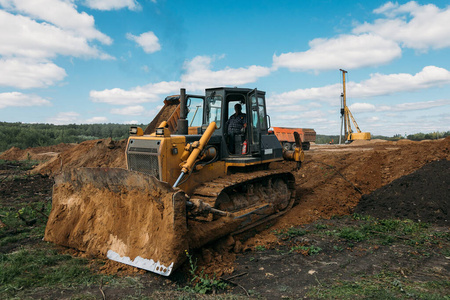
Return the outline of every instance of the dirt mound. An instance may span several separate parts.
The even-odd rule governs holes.
[[[53,157],[49,160],[37,166],[33,171],[35,173],[39,173],[53,176],[61,171],[68,170],[80,167],[111,167],[126,168],[125,154],[126,140],[117,141],[113,141],[110,139],[100,139],[87,141],[77,144]]]
[[[0,155],[0,159],[12,161],[31,160],[45,161],[53,158],[62,152],[67,151],[71,149],[77,145],[75,144],[68,144],[62,143],[57,145],[52,146],[29,148],[23,150],[17,147],[13,147],[4,152]]]
[[[377,139],[372,139],[370,140],[355,140],[348,145],[349,146],[353,146],[368,145],[376,143],[379,143],[388,142],[387,140]]]
[[[450,137],[438,140],[417,142],[410,141],[406,143],[392,142],[375,143],[349,147],[345,145],[329,145],[317,146],[309,151],[305,152],[305,160],[300,171],[294,171],[297,188],[297,203],[290,211],[275,221],[269,229],[259,228],[260,232],[244,243],[244,248],[253,248],[258,245],[266,245],[276,242],[277,238],[274,234],[274,230],[284,230],[290,227],[310,223],[319,219],[328,219],[334,216],[352,214],[363,194],[369,194],[401,177],[412,173],[428,163],[438,160],[450,160]],[[290,170],[294,170],[295,164],[288,162],[283,162],[275,165],[275,167]]]
[[[413,173],[402,177],[379,189],[368,195],[364,195],[355,209],[355,213],[368,214],[378,218],[406,218],[421,222],[434,223],[447,226],[449,225],[448,214],[450,210],[450,161],[446,160],[435,161],[426,165]]]

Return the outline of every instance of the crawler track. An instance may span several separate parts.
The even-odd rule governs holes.
[[[251,228],[283,214],[291,208],[295,200],[295,179],[291,172],[283,172],[279,170],[266,170],[250,173],[237,173],[205,183],[196,189],[190,199],[198,198],[212,207],[220,210],[230,212],[235,220],[240,219],[239,226],[234,230],[234,234],[247,230]],[[214,222],[213,218],[201,220],[204,222]]]

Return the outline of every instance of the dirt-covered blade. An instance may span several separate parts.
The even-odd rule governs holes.
[[[52,210],[49,216],[44,239],[50,242],[80,250],[95,256],[104,257],[163,275],[167,276],[186,259],[185,250],[188,250],[185,197],[183,192],[175,190],[169,185],[149,175],[118,168],[81,168],[64,172],[56,177],[53,192]]]

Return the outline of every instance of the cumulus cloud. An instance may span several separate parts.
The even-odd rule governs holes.
[[[80,123],[80,114],[76,112],[60,112],[55,116],[47,119],[47,122],[52,124],[59,125],[69,124]]]
[[[254,82],[260,78],[267,76],[271,73],[270,68],[253,65],[248,67],[234,68],[225,67],[225,69],[217,71],[213,71],[211,65],[215,58],[207,56],[196,56],[193,60],[185,62],[184,69],[187,71],[182,75],[181,79],[183,83],[191,84],[195,86],[204,88],[205,87],[220,85],[226,86],[227,85],[233,86],[242,85],[249,83]]]
[[[123,124],[140,124],[140,122],[136,120],[129,120],[131,121],[125,121],[121,123]]]
[[[25,94],[18,92],[8,92],[6,93],[0,93],[0,109],[8,107],[14,107],[37,106],[41,106],[50,105],[50,101],[47,100],[35,95]]]
[[[6,86],[15,87],[23,89],[50,86],[65,78],[66,74],[65,70],[50,62],[37,62],[33,60],[17,59],[8,59],[10,60],[0,59],[0,86]]]
[[[318,38],[309,42],[310,49],[304,52],[291,52],[273,56],[273,68],[287,68],[292,71],[321,70],[326,70],[343,68],[348,69],[355,69],[363,67],[380,65],[385,64],[401,56],[401,48],[394,41],[372,34],[363,34],[359,35],[342,35],[336,38],[326,39]]]
[[[427,66],[414,75],[405,73],[391,74],[387,75],[376,73],[370,75],[370,79],[358,83],[352,82],[347,82],[347,95],[351,95],[352,98],[367,98],[379,96],[395,94],[395,93],[416,91],[433,87],[446,85],[450,84],[450,73],[448,70],[434,66]],[[290,105],[300,101],[310,100],[339,105],[339,96],[342,91],[342,86],[340,83],[321,87],[304,89],[300,89],[270,96],[270,101],[274,106],[285,105]]]
[[[96,116],[98,117],[92,117],[94,118],[87,119],[85,123],[89,124],[100,123],[106,123],[108,122],[108,118],[106,117]]]
[[[113,114],[126,115],[142,115],[145,110],[146,109],[142,106],[139,105],[135,106],[130,106],[122,108],[118,108],[112,109],[110,112]]]
[[[46,59],[55,57],[57,55],[65,55],[79,57],[81,56],[99,58],[108,58],[108,55],[102,53],[97,49],[89,45],[86,38],[72,34],[60,28],[47,23],[39,23],[27,17],[19,15],[14,15],[4,11],[0,10],[0,55],[7,57],[22,57],[38,59]]]
[[[181,76],[181,81],[176,81],[153,83],[144,86],[140,86],[127,90],[117,88],[100,91],[91,91],[90,94],[92,101],[118,105],[127,105],[140,103],[161,101],[162,97],[174,93],[178,93],[180,87],[184,87],[191,91],[199,91],[212,86],[236,86],[254,82],[259,78],[270,74],[270,69],[265,67],[257,66],[251,66],[244,68],[226,68],[222,70],[215,71],[211,70],[213,60],[216,58],[205,56],[198,56],[184,64],[184,69],[185,73]]]
[[[65,78],[67,74],[64,70],[51,61],[60,55],[65,56],[105,59],[112,59],[114,58],[98,49],[92,42],[98,42],[108,45],[112,44],[112,39],[95,28],[94,18],[84,12],[79,13],[73,1],[69,0],[0,0],[0,6],[4,9],[0,10],[0,85],[24,89],[50,86]]]
[[[68,112],[61,112],[56,115],[56,116],[48,118],[45,122],[57,125],[78,124],[87,124],[102,123],[106,123],[108,122],[108,118],[103,116],[97,116],[90,118],[86,119],[82,118],[82,115],[76,112],[72,111]]]
[[[349,106],[350,111],[354,113],[365,112],[375,111],[376,109],[375,105],[367,103],[353,103],[353,104]]]
[[[88,40],[99,40],[100,42],[108,45],[112,43],[111,38],[96,29],[94,18],[84,12],[80,13],[77,10],[73,1],[49,0],[42,0],[38,1],[34,0],[0,0],[0,4],[7,10],[27,16],[31,18],[48,22],[67,32],[71,32],[72,34]],[[3,15],[0,19],[4,17]]]
[[[149,31],[137,36],[136,36],[130,33],[127,33],[126,37],[130,40],[134,41],[140,46],[141,46],[146,53],[153,53],[158,51],[161,50],[161,46],[160,46],[158,37],[151,31]]]
[[[141,9],[141,7],[139,3],[135,0],[84,0],[84,4],[89,7],[93,9],[110,11],[111,10],[118,10],[123,8],[127,8],[131,10],[137,10]]]
[[[395,3],[389,2],[373,11],[377,14],[383,14],[385,18],[378,19],[371,23],[365,23],[354,28],[353,33],[357,34],[366,33],[372,33],[384,38],[392,40],[401,44],[402,46],[419,50],[424,51],[430,48],[437,49],[450,47],[450,28],[449,24],[450,16],[450,5],[443,9],[438,8],[435,4],[419,5],[415,0],[402,5]]]
[[[135,87],[129,90],[120,89],[120,88],[107,89],[100,91],[90,91],[90,97],[93,102],[98,102],[116,105],[126,105],[142,103],[149,102],[155,102],[161,100],[161,95],[165,95],[179,91],[180,86],[180,82],[161,82],[154,84],[150,84],[140,87],[142,86]]]
[[[450,99],[441,99],[439,100],[438,100],[419,102],[403,103],[395,105],[390,106],[386,105],[383,105],[376,108],[376,112],[377,111],[401,112],[406,111],[423,110],[450,105]]]
[[[370,76],[371,78],[360,83],[349,82],[348,86],[348,90],[352,97],[369,97],[387,95],[402,92],[415,91],[423,89],[450,84],[450,73],[448,70],[434,66],[426,66],[419,72],[414,75],[403,73],[385,75],[377,73]]]

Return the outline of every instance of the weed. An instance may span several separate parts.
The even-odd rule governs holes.
[[[365,240],[368,238],[366,234],[363,232],[357,229],[350,227],[345,227],[347,228],[343,228],[339,233],[338,236],[345,239],[355,241],[357,242]]]
[[[325,224],[316,224],[315,228],[319,230],[323,229],[327,229],[329,227]]]
[[[343,247],[335,245],[334,247],[333,245],[333,249],[339,252],[343,251],[345,249]]]
[[[286,231],[279,231],[278,235],[283,239],[291,239],[300,236],[302,236],[308,233],[309,232],[301,228],[291,227]]]
[[[256,245],[255,248],[256,251],[265,251],[266,250],[265,246],[261,245]]]
[[[298,252],[302,252],[303,255],[303,253],[306,255],[315,255],[319,253],[322,249],[313,245],[309,246],[301,245],[297,246],[295,246],[291,247],[290,253],[295,251]]]
[[[225,290],[228,285],[220,279],[216,279],[215,275],[211,278],[209,278],[208,274],[204,274],[204,270],[201,271],[199,275],[197,275],[197,259],[194,260],[187,250],[185,252],[187,256],[189,263],[189,272],[192,277],[190,281],[190,285],[184,287],[184,290],[190,292],[204,294],[215,291],[220,290]]]
[[[355,212],[352,216],[354,220],[358,220],[367,221],[373,219],[371,216],[367,215],[363,215],[356,213]]]

